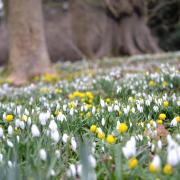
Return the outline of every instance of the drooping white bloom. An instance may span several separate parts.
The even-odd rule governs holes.
[[[108,112],[112,112],[113,111],[113,107],[111,106],[106,107],[108,108]]]
[[[11,135],[12,135],[14,131],[13,132],[13,128],[10,124],[8,127],[8,134]]]
[[[3,154],[0,153],[0,164],[3,160]]]
[[[66,134],[63,134],[62,140],[64,143],[68,143],[67,142],[69,138],[69,136],[65,133]]]
[[[125,146],[125,147],[122,148],[122,151],[124,155],[127,159],[136,155],[136,142],[135,137],[132,136],[130,140],[128,141],[127,142]]]
[[[176,117],[171,121],[170,125],[171,123],[171,126],[176,127],[178,123],[176,119]]]
[[[4,133],[3,134],[3,129],[4,128],[0,127],[0,138],[3,137]]]
[[[74,137],[72,137],[71,140],[71,146],[73,151],[76,151],[77,147],[77,144]]]
[[[39,114],[39,120],[41,124],[42,125],[46,125],[47,122],[50,117],[50,112],[48,111],[45,113],[43,112]]]
[[[40,159],[44,161],[46,161],[47,157],[47,153],[46,153],[45,149],[40,149],[39,154]]]
[[[92,114],[95,114],[96,110],[96,109],[93,105],[92,110]]]
[[[161,166],[161,160],[159,156],[157,155],[156,154],[153,158],[152,163],[156,169],[159,169]]]
[[[38,128],[34,123],[31,128],[31,132],[33,137],[39,137],[40,136],[40,132]]]
[[[159,139],[157,145],[160,150],[162,149],[162,141],[160,140]]]
[[[55,153],[57,159],[59,159],[61,155],[60,151],[58,150],[56,150]]]
[[[59,137],[59,133],[56,129],[55,131],[51,131],[51,138],[56,144],[59,140],[60,136]]]
[[[49,125],[49,129],[52,131],[56,131],[57,129],[57,125],[55,121],[56,120],[51,120]]]
[[[155,112],[158,112],[159,108],[158,106],[154,106],[153,109]]]
[[[114,106],[114,111],[119,111],[120,109],[120,108],[116,103]]]
[[[103,117],[101,121],[102,126],[106,125],[105,124],[105,119]]]
[[[8,138],[7,141],[7,145],[11,148],[15,147],[14,146],[14,145]]]
[[[105,101],[102,99],[100,99],[100,104],[103,109],[106,105]]]
[[[66,122],[66,117],[63,113],[59,113],[57,117],[57,120],[63,122],[65,120]]]
[[[28,126],[30,126],[32,122],[30,117],[29,116],[27,122]]]
[[[75,177],[76,175],[76,166],[74,164],[70,164],[69,168],[67,172],[67,176],[70,177]]]
[[[129,105],[125,108],[123,108],[124,115],[125,113],[127,115],[128,114],[130,110],[130,106]]]

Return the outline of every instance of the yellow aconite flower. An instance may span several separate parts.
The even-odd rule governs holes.
[[[28,120],[28,116],[26,115],[22,115],[22,121],[26,121],[25,122]]]
[[[113,135],[111,135],[111,134],[107,136],[106,141],[110,144],[111,144],[115,143],[116,139]]]
[[[166,114],[162,113],[159,115],[159,119],[161,120],[165,120],[166,118]]]
[[[86,94],[86,95],[89,99],[93,99],[94,97],[94,96],[91,92],[87,91]]]
[[[118,128],[119,133],[123,133],[127,132],[128,128],[129,127],[125,124],[127,123],[121,123]]]
[[[180,116],[177,116],[176,119],[177,122],[180,122]]]
[[[158,121],[157,119],[157,123],[160,125],[163,124],[163,121],[159,119]]]
[[[90,118],[92,114],[90,113],[92,112],[88,112],[87,114],[86,112],[86,117],[89,118]]]
[[[149,171],[152,173],[158,172],[160,170],[158,169],[157,169],[153,163],[150,163],[149,166]]]
[[[169,102],[168,101],[164,101],[163,104],[166,109],[169,105]]]
[[[70,109],[74,109],[75,107],[75,105],[72,101],[70,104],[69,102],[69,107]]]
[[[163,87],[167,87],[168,86],[168,82],[167,81],[163,81],[162,85]]]
[[[102,140],[103,139],[105,138],[105,133],[103,132],[98,132],[97,137],[98,135],[98,138]]]
[[[138,164],[138,160],[135,158],[131,158],[130,160],[129,158],[128,165],[130,169],[132,169],[136,168]]]
[[[7,116],[6,114],[6,122],[10,123],[13,119],[13,115],[12,114],[8,114]]]
[[[150,120],[150,125],[153,125],[154,124],[154,120]]]
[[[97,127],[96,125],[91,125],[90,130],[92,133],[96,133]]]
[[[156,84],[156,82],[152,80],[150,80],[148,84],[150,87],[154,87]]]
[[[167,175],[171,175],[173,170],[172,166],[168,164],[166,164],[163,169],[163,173]]]
[[[110,98],[106,98],[105,102],[106,101],[108,104],[110,102]]]

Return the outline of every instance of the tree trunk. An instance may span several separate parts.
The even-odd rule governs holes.
[[[50,71],[50,61],[46,45],[44,29],[43,25],[42,4],[41,0],[9,0],[8,9],[9,7],[8,17],[9,39],[10,48],[9,61],[9,68],[11,72],[10,79],[16,84],[20,84],[26,81],[33,76],[42,74]]]
[[[145,17],[146,7],[144,1],[145,0],[118,0],[114,1],[110,0],[105,0],[105,1],[109,15],[114,18],[117,23],[116,31],[115,35],[117,36],[116,40],[116,44],[117,54],[124,54],[131,55],[147,53],[156,53],[161,51],[157,43],[155,38],[153,37],[149,28],[146,24]],[[116,35],[119,34],[118,36]]]

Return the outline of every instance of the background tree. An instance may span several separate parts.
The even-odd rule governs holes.
[[[46,72],[50,72],[50,61],[47,49],[43,24],[42,5],[41,0],[9,0],[8,5],[8,18],[9,42],[10,46],[9,53],[9,68],[11,72],[10,79],[16,84],[21,84],[26,81],[31,77],[42,74]]]

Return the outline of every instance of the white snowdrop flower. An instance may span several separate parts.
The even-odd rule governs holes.
[[[143,112],[143,107],[138,104],[137,106],[137,110],[141,113]]]
[[[162,149],[162,141],[160,140],[159,139],[157,145],[160,150]]]
[[[60,159],[61,154],[59,150],[56,150],[55,153],[56,158],[59,159]]]
[[[180,101],[177,101],[177,106],[180,106]]]
[[[74,110],[75,109],[71,108],[69,113],[72,117],[74,114]]]
[[[154,152],[155,149],[155,145],[153,144],[151,144],[151,152]]]
[[[11,135],[12,135],[14,131],[13,132],[13,128],[10,124],[8,127],[8,134]]]
[[[57,117],[57,120],[62,122],[65,121],[66,121],[66,116],[62,113],[60,112]]]
[[[178,123],[175,117],[171,122],[170,125],[174,127],[176,127]]]
[[[21,114],[22,106],[17,106],[16,109],[17,114],[21,115],[19,114]]]
[[[57,175],[56,174],[54,170],[55,169],[51,169],[50,171],[50,175],[53,176]]]
[[[31,132],[33,137],[39,137],[40,136],[40,132],[38,128],[34,123],[31,128]]]
[[[105,101],[102,99],[100,99],[100,104],[103,109],[106,105]]]
[[[120,108],[116,103],[114,106],[114,111],[119,111],[120,109]]]
[[[76,175],[76,166],[74,164],[70,164],[69,168],[67,172],[67,176],[70,177],[75,177]]]
[[[96,166],[96,160],[93,155],[89,155],[88,158],[89,162],[91,166],[91,167],[95,168]]]
[[[135,108],[133,106],[132,111],[132,113],[135,113]]]
[[[102,126],[106,125],[105,124],[105,119],[103,117],[101,121]]]
[[[180,140],[180,134],[176,134],[176,138],[179,142]]]
[[[39,152],[39,156],[41,160],[46,161],[47,157],[47,153],[46,153],[45,149],[40,149]]]
[[[116,90],[117,94],[121,92],[122,88],[123,87],[117,87],[117,92]]]
[[[26,108],[24,113],[28,116],[29,116],[29,112]]]
[[[77,166],[77,173],[80,177],[82,173],[82,166],[83,165],[79,164]]]
[[[45,112],[40,113],[39,116],[39,120],[42,126],[43,124],[43,126],[46,125],[47,122],[50,117],[50,113],[48,110],[45,114]]]
[[[7,145],[11,148],[15,147],[14,146],[14,145],[8,138],[7,141]]]
[[[59,137],[59,133],[56,129],[55,131],[51,131],[51,138],[56,144],[59,140],[60,136]]]
[[[55,121],[56,120],[51,120],[49,125],[49,129],[52,131],[56,131],[57,129],[57,125]]]
[[[3,154],[0,153],[0,164],[3,160]]]
[[[96,143],[94,142],[93,141],[91,149],[92,153],[94,153],[96,148]]]
[[[132,122],[129,123],[130,127],[132,127]]]
[[[102,130],[99,126],[97,129],[98,134],[99,132],[101,135],[103,131]]]
[[[127,115],[128,114],[130,110],[130,106],[128,105],[127,107],[123,109],[125,115],[126,114]]]
[[[68,143],[67,142],[69,138],[70,137],[66,134],[63,134],[62,140],[64,143]]]
[[[16,138],[18,143],[19,143],[20,139],[20,138],[17,134]]]
[[[151,126],[148,122],[147,124],[147,128],[150,129],[151,129]]]
[[[149,106],[150,106],[151,102],[148,98],[145,102],[146,105]]]
[[[125,146],[125,147],[122,148],[122,151],[124,155],[127,159],[136,155],[136,142],[135,137],[132,136],[130,140],[128,141],[127,142]]]
[[[92,114],[94,115],[96,113],[96,109],[93,105],[92,110]]]
[[[173,166],[175,166],[179,163],[180,159],[178,159],[178,156],[177,151],[174,147],[173,149],[169,151],[168,150],[167,159],[168,164],[169,164]]]
[[[20,127],[20,122],[22,122],[18,119],[15,120],[15,125],[17,128]]]
[[[153,126],[154,127],[156,128],[157,126],[157,124],[154,120],[152,124]]]
[[[13,165],[12,161],[8,161],[8,167],[11,168],[13,167]]]
[[[161,160],[159,156],[157,155],[156,154],[153,158],[152,163],[156,169],[159,169],[161,166]]]
[[[30,126],[32,122],[31,118],[29,117],[28,116],[28,121],[27,122],[28,126]]]
[[[3,134],[3,129],[4,128],[0,127],[0,138],[3,137],[4,133]]]
[[[65,111],[66,113],[67,108],[67,104],[64,104],[63,107],[63,111]]]
[[[120,121],[117,121],[116,127],[117,131],[119,129]]]
[[[25,128],[25,123],[22,121],[20,121],[19,126],[22,130],[23,129]]]
[[[156,112],[158,112],[159,108],[158,106],[153,106],[153,110]]]
[[[113,111],[113,107],[111,106],[106,107],[108,108],[108,112],[112,112]]]
[[[76,151],[77,147],[77,144],[74,137],[72,137],[71,140],[71,147],[73,151]]]
[[[142,141],[143,140],[143,136],[142,135],[138,135],[139,140]]]

